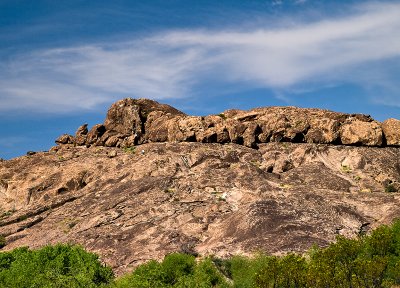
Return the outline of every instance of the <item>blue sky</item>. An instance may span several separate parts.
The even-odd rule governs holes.
[[[234,1],[183,1],[179,0],[147,1],[126,1],[38,0],[32,1],[0,0],[0,157],[7,159],[25,154],[29,150],[39,151],[47,150],[54,145],[54,139],[62,133],[73,134],[78,126],[84,123],[91,125],[103,122],[108,107],[117,100],[126,97],[144,97],[170,104],[191,115],[206,115],[232,108],[247,109],[260,106],[283,105],[321,108],[344,112],[369,114],[379,121],[392,117],[400,119],[400,1],[318,1],[314,0]]]

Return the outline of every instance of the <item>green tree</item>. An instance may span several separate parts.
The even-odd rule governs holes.
[[[53,246],[47,246],[37,250],[30,250],[26,248],[21,248],[8,252],[0,253],[0,287],[97,287],[111,283],[114,278],[112,270],[108,267],[101,264],[97,255],[87,252],[81,247],[71,245],[60,244]]]

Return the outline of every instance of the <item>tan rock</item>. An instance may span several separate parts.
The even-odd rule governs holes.
[[[371,122],[365,122],[358,120],[352,120],[343,124],[340,129],[340,134],[341,142],[346,145],[354,145],[377,146],[382,146],[382,129],[379,123],[375,121]]]
[[[143,128],[150,113],[154,111],[161,111],[167,114],[176,115],[185,115],[184,113],[168,105],[159,103],[155,101],[147,99],[136,99],[128,98],[115,102],[110,108],[107,113],[107,116],[104,124],[107,130],[114,130],[121,134],[127,135],[127,136],[136,134],[140,143],[141,137],[145,132]]]
[[[136,104],[136,100],[132,99],[123,99],[113,104],[108,111],[104,125],[107,130],[115,131],[124,135],[132,135],[136,133],[142,133],[142,121],[140,113],[141,113],[140,107]]]
[[[72,144],[74,141],[73,136],[72,136],[68,134],[64,134],[62,135],[55,140],[55,143],[59,145],[62,144]]]
[[[305,138],[306,142],[311,143],[325,143],[323,144],[335,143],[338,139],[340,134],[339,131],[340,126],[338,121],[334,119],[326,118],[316,118],[310,120],[310,128],[307,132]]]
[[[260,128],[258,124],[254,122],[245,122],[244,124],[246,128],[244,132],[243,133],[243,145],[252,148],[256,148],[257,146],[256,141],[257,143],[258,137],[258,135],[260,131]]]
[[[184,135],[182,131],[181,132],[179,123],[182,117],[180,117],[178,116],[167,121],[166,126],[167,124],[168,134],[168,141],[171,142],[181,142],[185,140]]]
[[[120,137],[116,135],[113,135],[111,136],[106,140],[104,145],[107,147],[116,147],[121,138]]]
[[[164,113],[166,112],[158,111],[154,111],[150,113],[149,114],[147,120],[145,124],[145,130],[146,132],[145,137],[147,141],[154,142],[164,142],[168,141],[168,121],[170,118],[169,116]]]
[[[3,250],[24,246],[35,248],[57,243],[76,243],[100,254],[102,261],[112,266],[117,276],[150,259],[161,259],[168,253],[180,251],[225,257],[236,254],[250,255],[256,251],[269,253],[306,252],[315,244],[325,246],[336,239],[337,234],[356,238],[362,228],[387,224],[400,216],[400,198],[394,194],[400,189],[400,147],[368,147],[382,144],[382,132],[379,124],[366,115],[339,113],[325,110],[290,107],[268,107],[252,109],[248,111],[228,110],[221,114],[202,117],[188,116],[169,106],[145,99],[126,99],[113,104],[105,125],[95,125],[86,135],[83,127],[76,137],[64,135],[57,141],[60,145],[51,150],[0,162],[0,211],[4,212],[0,220],[0,235],[6,236],[7,244]],[[81,136],[87,137],[85,147],[75,145]],[[344,144],[355,146],[339,145],[339,136]]]
[[[77,135],[79,136],[75,136],[74,141],[75,144],[79,146],[84,145],[85,145],[85,144],[87,140],[87,135]]]
[[[355,145],[378,146],[382,145],[382,132],[379,126],[369,115],[340,113],[326,110],[291,107],[267,107],[257,108],[246,111],[234,109],[225,111],[217,115],[201,116],[189,116],[170,106],[152,100],[127,98],[114,103],[109,110],[104,125],[104,131],[92,131],[87,134],[85,123],[77,130],[75,139],[70,140],[76,145],[119,146],[124,146],[132,143],[132,139],[126,141],[125,138],[134,137],[134,145],[150,142],[169,142],[235,143],[244,145],[248,147],[257,148],[257,143],[280,142],[334,144],[340,143],[340,139],[344,145]],[[389,141],[387,145],[392,145],[391,132],[387,132]],[[111,137],[118,133],[119,137]],[[389,124],[394,123],[392,119]],[[395,130],[389,128],[385,130]]]
[[[199,116],[187,116],[181,118],[178,123],[179,127],[179,129],[183,134],[183,140],[181,141],[194,142],[201,142],[200,139],[196,139],[196,135],[199,134],[204,131],[203,120],[203,118]]]
[[[222,257],[237,254],[251,254],[258,250],[268,253],[305,252],[315,243],[322,246],[335,241],[338,226],[342,235],[356,238],[362,224],[369,223],[372,228],[399,217],[400,198],[392,193],[385,193],[385,185],[398,189],[400,149],[396,147],[363,147],[300,143],[258,143],[258,150],[235,144],[224,145],[213,143],[165,143],[145,143],[136,147],[137,153],[125,153],[115,148],[58,146],[57,153],[38,153],[0,162],[0,210],[7,212],[0,220],[0,232],[7,240],[6,250],[24,246],[36,248],[61,242],[79,244],[99,254],[102,260],[112,266],[117,275],[129,271],[144,259],[162,259],[166,254],[189,247],[202,256],[213,254]],[[340,169],[344,165],[351,167],[346,171]]]
[[[97,124],[93,126],[88,133],[87,136],[86,144],[91,145],[91,144],[95,144],[106,131],[106,129],[104,125],[102,124]]]
[[[229,136],[230,139],[232,143],[236,143],[241,144],[243,143],[243,133],[245,132],[246,128],[246,126],[242,123],[237,120],[233,119],[227,119],[226,121],[226,125]]]
[[[390,146],[400,146],[400,120],[392,118],[385,120],[382,124],[382,128],[384,135],[386,139],[386,144]]]
[[[88,124],[84,124],[79,127],[78,128],[75,134],[76,138],[78,136],[84,135],[87,135],[88,131]]]

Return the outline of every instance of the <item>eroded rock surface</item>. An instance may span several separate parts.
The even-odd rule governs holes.
[[[200,116],[189,116],[168,105],[162,104],[152,100],[127,98],[114,103],[108,111],[104,124],[95,125],[86,136],[86,126],[81,126],[76,133],[75,137],[65,134],[56,140],[57,145],[91,145],[113,147],[128,147],[134,145],[152,142],[167,142],[236,143],[252,148],[257,148],[259,143],[279,142],[356,145],[361,146],[400,146],[400,121],[395,119],[389,119],[382,124],[372,119],[369,115],[340,113],[326,110],[291,107],[270,107],[258,108],[247,111],[237,110],[228,110],[218,115]],[[81,128],[85,133],[79,132]]]
[[[400,146],[400,120],[399,120],[391,118],[386,120],[382,123],[382,127],[385,137],[386,137],[387,145],[394,146]]]
[[[6,236],[7,244],[3,249],[11,249],[22,246],[38,247],[59,242],[77,243],[96,253],[119,274],[150,259],[161,259],[165,254],[175,251],[225,257],[235,254],[248,254],[262,250],[271,253],[304,252],[314,244],[324,246],[335,240],[337,234],[353,237],[400,217],[400,179],[400,152],[396,120],[388,120],[383,125],[364,115],[339,113],[316,109],[302,109],[294,107],[277,107],[259,108],[247,111],[229,110],[221,114],[202,117],[187,115],[171,107],[149,100],[124,99],[114,104],[107,115],[106,121],[89,129],[86,124],[79,127],[74,136],[64,134],[56,141],[58,145],[49,152],[38,152],[10,160],[0,162],[0,234]]]
[[[7,244],[3,250],[23,246],[39,247],[50,243],[65,242],[78,243],[95,252],[119,274],[149,259],[161,259],[164,255],[173,251],[216,255],[224,257],[234,254],[249,254],[260,249],[271,253],[302,252],[317,244],[323,246],[333,241],[337,234],[353,237],[366,227],[370,229],[400,216],[400,194],[386,192],[388,185],[400,190],[400,150],[394,147],[385,148],[321,145],[305,143],[273,143],[259,144],[258,150],[235,144],[199,143],[147,143],[130,150],[112,147],[79,147],[61,146],[57,152],[39,152],[33,155],[0,162],[0,199],[2,215],[0,233],[6,236]]]

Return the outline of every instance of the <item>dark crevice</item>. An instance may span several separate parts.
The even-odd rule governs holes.
[[[139,117],[141,121],[141,131],[142,135],[144,135],[146,131],[145,130],[145,124],[147,120],[147,116],[148,116],[146,111],[143,111],[142,108],[139,112]]]
[[[255,137],[255,141],[259,143],[260,143],[259,138],[258,136],[263,132],[261,127],[258,125],[257,126],[254,133]]]
[[[294,138],[293,138],[291,142],[296,143],[304,143],[305,141],[305,137],[303,133],[301,132],[298,133],[297,132]]]
[[[62,194],[68,191],[68,188],[64,187],[60,187],[62,188],[57,189],[57,194]]]
[[[237,140],[232,143],[235,143],[239,145],[243,145],[244,144],[244,140],[242,136],[237,137]]]
[[[192,135],[186,138],[186,142],[197,142],[196,137],[195,135]]]

